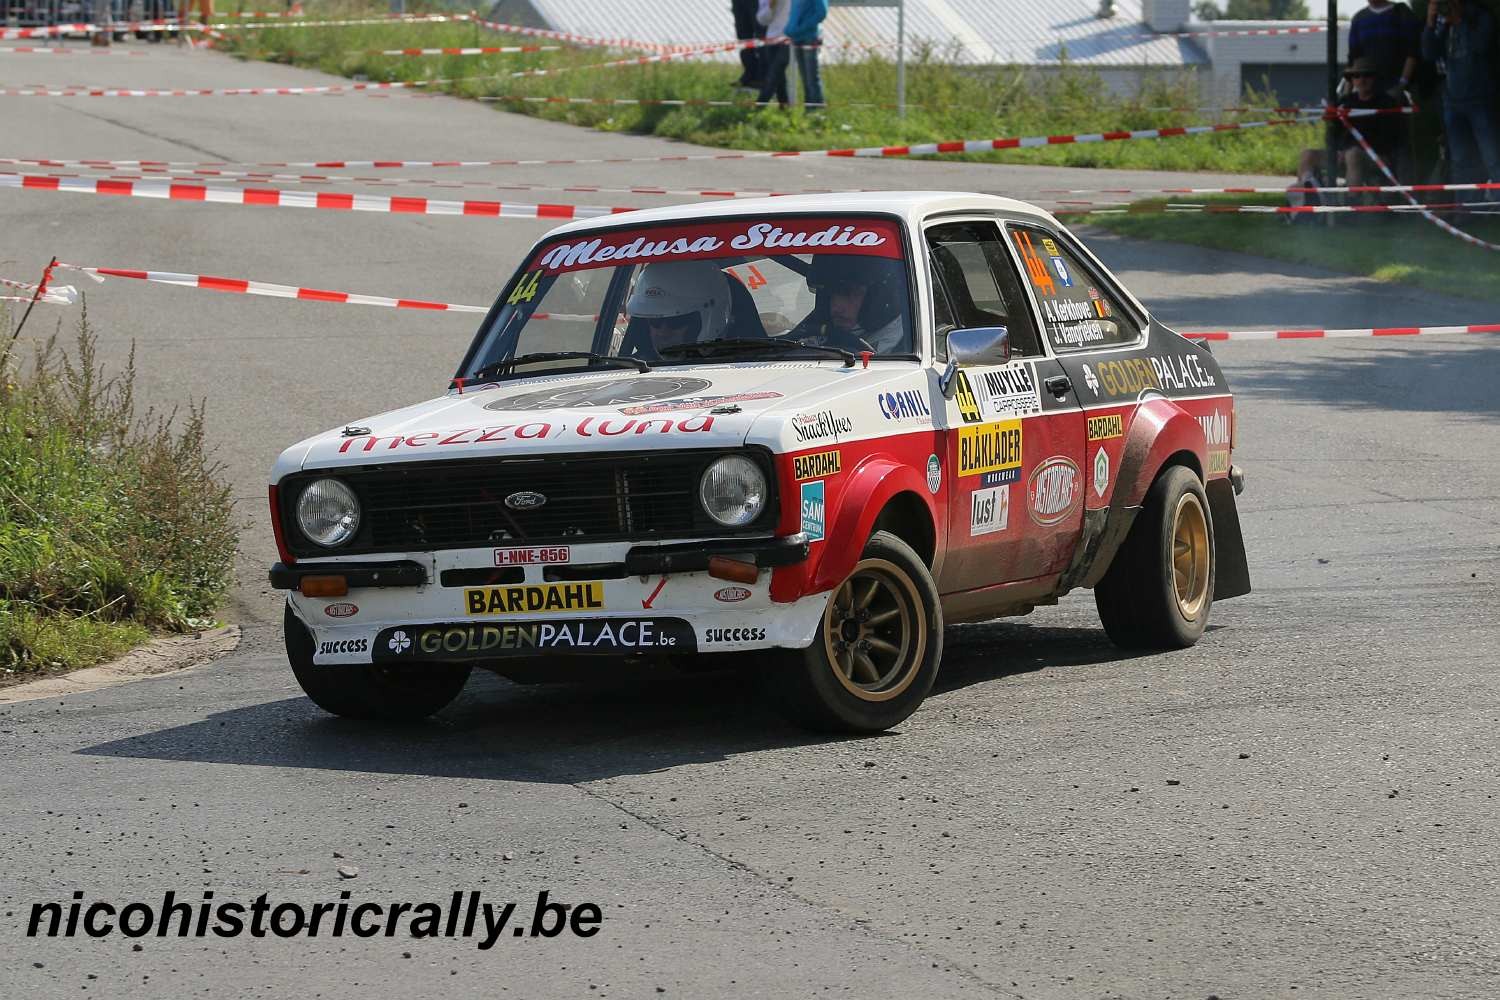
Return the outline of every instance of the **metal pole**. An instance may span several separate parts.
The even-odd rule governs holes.
[[[898,49],[897,72],[897,94],[898,116],[904,118],[906,113],[905,49],[904,43],[905,29],[905,0],[898,0]],[[1336,0],[1330,0],[1331,4]]]
[[[1337,92],[1340,79],[1340,70],[1338,62],[1338,37],[1337,0],[1328,0],[1327,7],[1326,55],[1327,63],[1327,105],[1331,110],[1338,101]],[[1329,120],[1325,127],[1325,183],[1331,186],[1335,183],[1338,174],[1337,153],[1338,131],[1341,125],[1335,120]]]

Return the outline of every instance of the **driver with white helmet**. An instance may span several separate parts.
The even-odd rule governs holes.
[[[698,343],[723,337],[730,324],[731,298],[729,279],[713,261],[668,261],[646,264],[638,276],[625,307],[630,320],[621,353],[648,358],[658,357],[662,349],[689,343]]]

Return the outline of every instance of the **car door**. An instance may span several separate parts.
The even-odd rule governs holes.
[[[1060,573],[1070,558],[1081,527],[1079,467],[1083,442],[1082,413],[1059,364],[1047,353],[1034,308],[999,222],[992,219],[934,221],[924,232],[933,293],[939,364],[947,363],[946,334],[953,329],[1004,326],[1009,332],[1009,360],[997,353],[960,362],[944,416],[951,481],[947,555],[938,584],[943,593],[956,593]]]
[[[1135,409],[1136,391],[1122,391],[1140,381],[1140,370],[1151,371],[1149,363],[1116,361],[1118,354],[1136,350],[1144,341],[1144,320],[1093,260],[1068,234],[1039,224],[1012,222],[1007,226],[1011,244],[1027,272],[1030,289],[1040,311],[1044,340],[1083,406],[1081,442],[1084,449],[1080,481],[1083,511],[1107,508],[1117,479],[1126,434]],[[1101,392],[1101,377],[1121,393]]]

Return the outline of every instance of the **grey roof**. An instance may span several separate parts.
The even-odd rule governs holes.
[[[1068,61],[1095,66],[1170,67],[1207,63],[1203,49],[1188,39],[1153,35],[1142,20],[1141,0],[1116,0],[1117,16],[1106,21],[1096,17],[1100,0],[906,0],[908,45],[933,47],[939,56],[971,64],[1057,64],[1065,54]],[[552,29],[605,37],[626,37],[666,44],[723,41],[733,36],[729,0],[529,0],[530,8]],[[833,7],[824,26],[825,56],[837,59],[840,44],[895,50],[897,16],[895,8]]]

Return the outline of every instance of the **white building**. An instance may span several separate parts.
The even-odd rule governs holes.
[[[1315,103],[1326,92],[1326,36],[1322,33],[1216,37],[1205,33],[1271,28],[1321,27],[1324,22],[1197,21],[1191,14],[1192,0],[905,0],[908,53],[925,46],[944,58],[968,65],[1019,65],[1047,71],[1066,63],[1094,68],[1115,92],[1132,96],[1149,75],[1193,76],[1205,100],[1226,104],[1239,103],[1248,86],[1263,91],[1269,83],[1283,103]],[[729,0],[498,0],[492,19],[598,37],[635,39],[658,44],[710,43],[728,40],[733,34]],[[832,6],[824,30],[827,60],[859,56],[871,48],[893,56],[897,37],[896,8],[863,6],[872,0],[856,0],[860,6]],[[1346,49],[1341,32],[1339,50],[1341,63]]]

